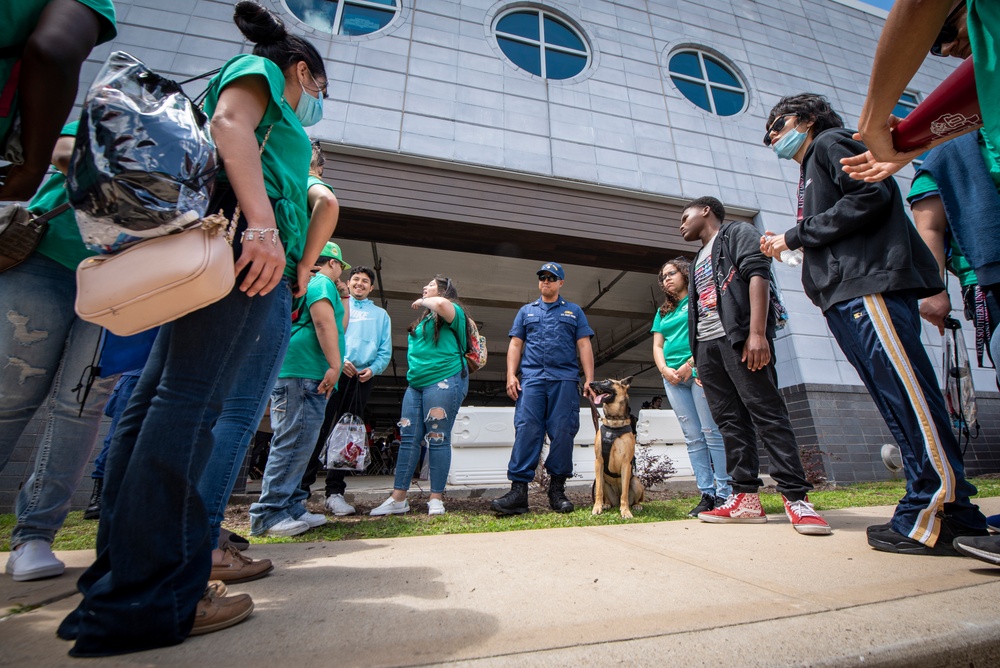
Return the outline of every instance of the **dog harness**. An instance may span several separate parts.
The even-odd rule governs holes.
[[[608,462],[612,446],[617,439],[627,433],[631,435],[631,426],[627,420],[624,426],[610,427],[605,424],[600,425],[601,447],[604,473],[610,477],[615,478],[619,478],[621,474],[611,472],[608,468]]]

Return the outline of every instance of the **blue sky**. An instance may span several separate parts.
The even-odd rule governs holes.
[[[867,3],[886,10],[889,10],[892,6],[894,0],[861,0]]]

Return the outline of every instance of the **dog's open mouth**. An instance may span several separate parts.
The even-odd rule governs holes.
[[[604,393],[596,396],[594,400],[595,405],[600,405],[606,400],[611,397],[611,393]]]

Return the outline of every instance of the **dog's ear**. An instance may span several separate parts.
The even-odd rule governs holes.
[[[620,382],[624,387],[628,388],[630,385],[633,377],[629,376],[621,380]]]

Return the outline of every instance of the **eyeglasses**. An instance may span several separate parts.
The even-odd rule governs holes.
[[[955,41],[958,36],[958,27],[954,24],[954,20],[959,11],[966,8],[966,4],[962,2],[949,14],[936,39],[930,49],[930,53],[935,56],[942,57],[946,57],[942,51],[942,47]]]
[[[780,133],[784,128],[788,118],[792,118],[796,117],[796,114],[786,114],[777,118],[766,132],[763,140],[764,146],[771,146],[772,142],[771,137],[772,134]]]
[[[543,274],[538,276],[539,282],[556,282],[559,280],[556,276],[549,274]]]
[[[673,271],[669,271],[659,274],[658,277],[661,282],[669,279],[681,272],[674,270]]]
[[[312,81],[316,88],[317,92],[322,94],[323,99],[328,99],[328,83],[321,86],[319,84],[312,72],[309,72],[309,75]]]

